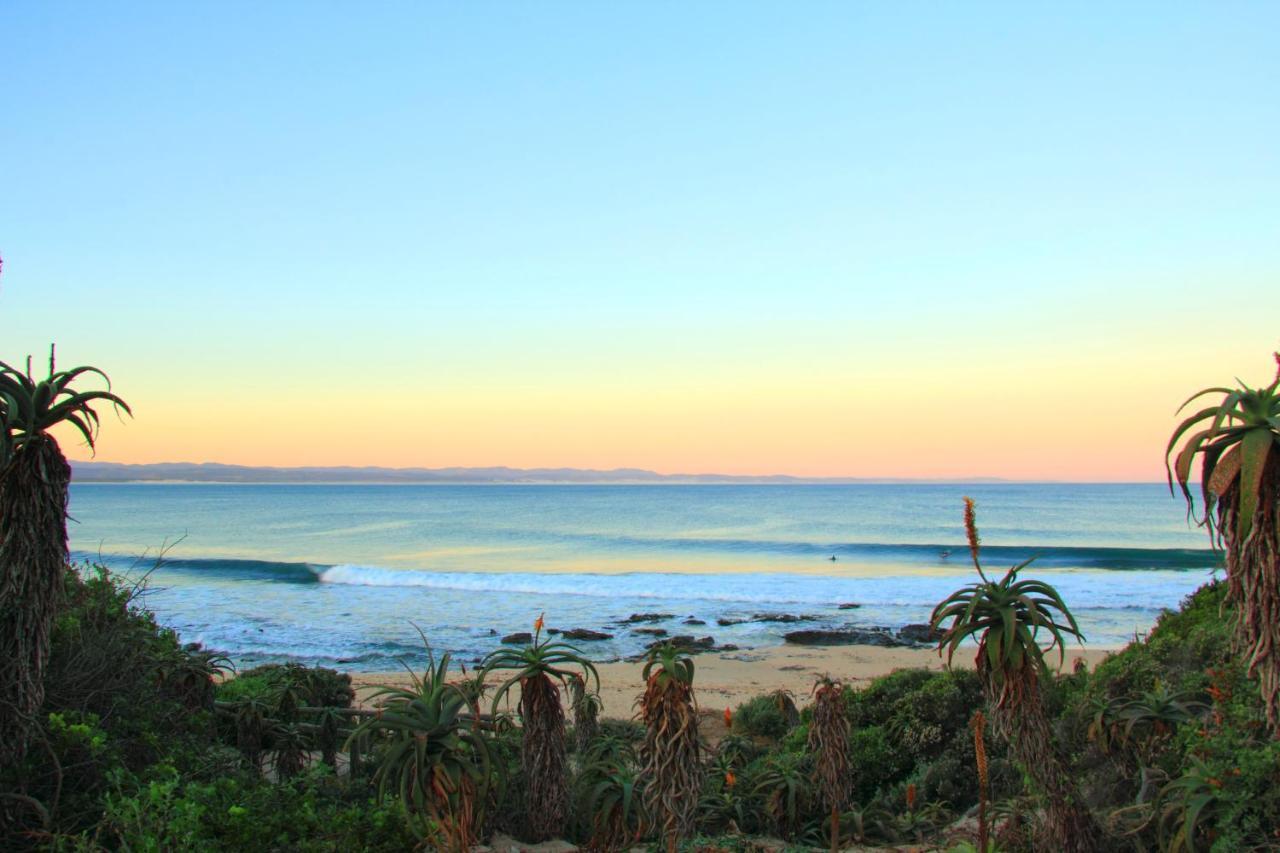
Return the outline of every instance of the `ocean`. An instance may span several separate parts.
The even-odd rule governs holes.
[[[784,632],[800,628],[889,627],[926,622],[934,603],[976,577],[963,541],[962,495],[976,499],[987,573],[1035,556],[1025,573],[1056,585],[1093,647],[1122,645],[1210,577],[1219,563],[1203,530],[1188,524],[1183,504],[1161,484],[611,485],[359,485],[72,484],[70,536],[74,557],[135,575],[150,571],[143,603],[185,640],[223,651],[240,667],[271,661],[296,661],[355,670],[386,670],[423,660],[419,627],[433,646],[470,661],[495,648],[504,634],[528,630],[543,611],[548,627],[604,630],[615,639],[581,646],[600,661],[637,654],[653,639],[620,622],[637,613],[672,614],[657,627],[749,648],[779,644]],[[801,623],[754,621],[718,625],[767,614],[804,617]]]

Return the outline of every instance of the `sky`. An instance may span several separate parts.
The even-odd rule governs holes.
[[[0,5],[0,358],[14,363],[57,342],[60,361],[104,367],[136,417],[105,419],[96,458],[117,462],[206,461],[258,465],[641,467],[662,472],[884,477],[1162,480],[1164,446],[1181,400],[1208,384],[1271,381],[1280,332],[1280,5],[1272,3],[1033,4],[831,3],[84,3]],[[61,432],[68,457],[89,459],[89,449]]]

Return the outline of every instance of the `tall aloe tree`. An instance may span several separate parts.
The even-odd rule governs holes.
[[[1203,514],[1195,520],[1207,529],[1214,547],[1224,548],[1228,581],[1228,602],[1234,610],[1235,638],[1251,676],[1258,677],[1272,735],[1280,738],[1280,357],[1277,353],[1277,377],[1270,385],[1254,389],[1241,383],[1238,388],[1215,387],[1202,390],[1185,401],[1179,412],[1201,397],[1221,394],[1221,400],[1188,416],[1174,431],[1165,454],[1171,492],[1176,481],[1194,519],[1196,510],[1190,482],[1197,459]]]
[[[987,577],[980,563],[980,543],[973,500],[966,497],[964,518],[971,558],[981,580],[954,592],[934,609],[931,627],[943,630],[938,649],[947,651],[948,666],[964,639],[978,639],[976,667],[983,684],[992,726],[1010,744],[1012,753],[1046,798],[1044,847],[1069,853],[1085,853],[1101,847],[1101,829],[1083,803],[1063,759],[1055,745],[1041,690],[1041,679],[1049,676],[1044,656],[1057,649],[1060,665],[1065,655],[1065,634],[1083,640],[1076,622],[1055,588],[1041,581],[1018,578],[1031,559],[1011,568],[998,580]]]
[[[30,727],[44,697],[43,677],[51,626],[68,557],[66,521],[70,467],[50,430],[65,422],[94,447],[100,420],[94,404],[108,403],[128,413],[128,405],[111,391],[107,375],[92,366],[58,372],[51,348],[48,377],[37,381],[32,375],[30,358],[24,372],[0,361],[0,764],[16,761],[24,755]],[[74,382],[95,375],[107,383],[107,390],[76,390]]]
[[[518,684],[520,688],[519,706],[523,732],[521,764],[527,787],[527,797],[525,805],[527,832],[531,841],[541,841],[561,835],[568,815],[569,801],[565,740],[565,720],[560,691],[575,675],[581,677],[586,688],[588,679],[594,679],[598,690],[599,680],[595,667],[571,644],[542,639],[543,617],[539,615],[531,644],[523,647],[502,647],[488,655],[482,664],[486,676],[496,670],[515,670],[515,674],[500,684],[494,692],[493,711],[497,713],[500,702]]]

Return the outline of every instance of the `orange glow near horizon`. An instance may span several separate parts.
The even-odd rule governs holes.
[[[335,416],[333,400],[321,390],[231,386],[224,397],[207,391],[196,397],[116,383],[135,408],[137,419],[121,423],[105,412],[97,459],[118,462],[216,462],[256,466],[507,467],[640,468],[664,473],[942,479],[992,477],[1024,480],[1145,481],[1163,479],[1162,450],[1175,421],[1174,409],[1191,391],[1215,381],[1206,369],[1198,380],[1158,370],[1159,357],[1120,360],[1107,353],[1081,354],[1062,364],[1041,353],[1017,360],[967,359],[914,373],[900,366],[843,375],[837,370],[749,377],[727,374],[662,382],[640,376],[609,384],[422,388],[416,393],[368,384]],[[88,459],[88,451],[62,435],[70,457]],[[340,383],[354,388],[355,376]]]

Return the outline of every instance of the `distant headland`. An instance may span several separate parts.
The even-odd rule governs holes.
[[[941,479],[821,477],[804,477],[783,475],[664,474],[642,469],[627,468],[609,469],[479,467],[417,468],[358,467],[343,466],[265,467],[185,462],[141,464],[88,461],[72,462],[75,483],[168,482],[249,483],[484,484],[881,484],[904,483],[996,483],[1013,481],[990,477],[976,477]]]

